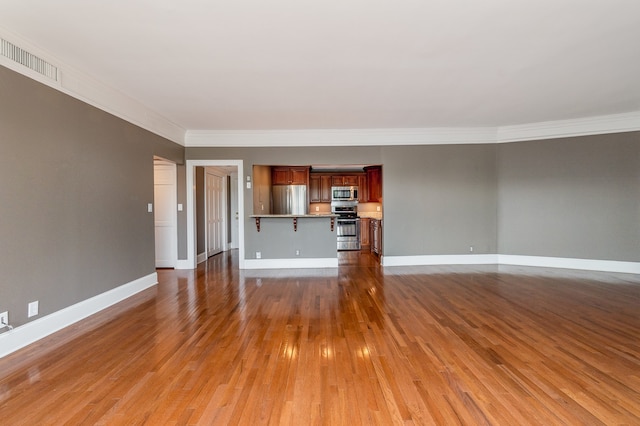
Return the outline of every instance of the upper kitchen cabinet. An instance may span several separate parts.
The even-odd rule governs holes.
[[[299,166],[295,166],[291,167],[287,166],[274,166],[272,169],[272,185],[307,185],[309,182],[309,167]]]
[[[366,173],[367,177],[368,195],[368,202],[382,202],[382,170],[381,166],[371,166],[365,168]]]
[[[369,196],[368,197],[369,192],[367,176],[366,174],[363,174],[358,176],[358,201],[361,202],[368,202]]]
[[[331,176],[327,175],[310,174],[309,194],[310,198],[310,202],[331,202]]]
[[[331,177],[331,182],[332,186],[357,186],[358,184],[358,176],[356,175],[335,175]]]

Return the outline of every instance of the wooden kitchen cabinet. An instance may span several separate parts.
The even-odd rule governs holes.
[[[309,167],[296,166],[292,167],[280,166],[274,166],[272,169],[272,185],[307,185],[309,182]]]
[[[358,186],[358,175],[333,175],[331,178],[331,182],[332,186]]]
[[[331,202],[331,176],[327,175],[310,174],[309,181],[309,188],[310,202]]]
[[[372,166],[365,168],[368,184],[368,197],[367,201],[372,202],[382,202],[382,170],[381,166]]]
[[[361,202],[368,202],[368,195],[369,193],[367,179],[366,173],[358,176],[358,201]]]
[[[370,250],[371,246],[370,237],[370,226],[371,218],[361,218],[361,230],[360,234],[361,242],[360,240],[361,246],[361,250]]]

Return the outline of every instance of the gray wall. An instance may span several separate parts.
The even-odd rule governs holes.
[[[499,253],[504,254],[628,261],[640,261],[640,132],[506,144],[498,146],[499,193],[498,213],[499,233]]]
[[[155,269],[153,215],[147,212],[147,203],[153,202],[153,155],[181,163],[184,159],[184,148],[64,94],[0,66],[0,251],[0,311],[9,310],[11,323],[16,326],[26,322],[27,303],[36,300],[40,302],[40,317],[152,273]]]
[[[496,216],[497,196],[496,145],[435,145],[431,146],[385,147],[382,157],[383,169],[383,194],[384,226],[383,253],[389,256],[452,254],[470,254],[470,246],[474,247],[474,254],[497,253],[497,220]]]
[[[252,172],[253,165],[383,164],[383,199],[384,221],[383,250],[385,255],[468,254],[470,245],[474,245],[476,253],[495,253],[497,249],[496,206],[497,202],[496,149],[494,145],[480,145],[460,146],[433,146],[274,148],[186,148],[186,159],[210,159],[214,160],[235,159],[244,160],[245,175]],[[289,235],[285,233],[273,233],[263,225],[261,233],[257,232],[254,220],[249,217],[252,211],[253,190],[245,190],[245,246],[246,258],[253,258],[256,251],[263,251],[266,240],[272,245],[275,254],[263,253],[263,258],[292,257],[287,243]],[[333,246],[319,254],[313,238],[302,238],[296,233],[303,257],[323,257],[336,256]],[[287,221],[283,229],[289,229],[292,225]],[[268,232],[271,238],[265,239]]]
[[[254,164],[383,164],[383,211],[384,215],[383,252],[386,256],[453,254],[468,254],[470,245],[474,247],[474,254],[491,253],[627,261],[640,261],[640,132],[493,145],[454,145],[306,148],[187,148],[186,157],[193,159],[244,159],[245,174],[250,172]],[[262,246],[255,229],[250,204],[245,211],[246,252],[249,259]],[[245,200],[252,201],[252,190],[245,190]],[[277,246],[281,237],[275,234],[272,239]],[[290,257],[283,246],[283,257]]]

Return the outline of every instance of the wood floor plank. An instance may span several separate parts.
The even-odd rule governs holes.
[[[518,267],[474,266],[380,267],[368,253],[342,252],[338,269],[239,271],[236,251],[214,256],[193,271],[158,270],[160,284],[0,360],[0,424],[13,425],[105,424],[238,425],[401,425],[486,425],[640,424],[640,277],[635,275]]]

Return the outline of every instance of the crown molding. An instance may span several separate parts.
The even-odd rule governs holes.
[[[496,143],[503,143],[561,138],[602,134],[618,133],[636,131],[640,131],[640,111],[626,113],[582,118],[577,119],[541,122],[519,125],[498,127]]]
[[[336,129],[292,130],[187,130],[185,137],[185,147],[278,147],[311,146],[356,146],[407,145],[475,144],[506,143],[625,132],[640,131],[640,110],[629,113],[565,120],[496,127],[383,129]]]
[[[55,89],[149,131],[184,146],[185,133],[184,129],[136,100],[113,88],[104,84],[82,72],[54,58],[43,50],[17,35],[0,27],[0,36],[8,41],[56,66],[58,70],[58,81],[51,80],[5,57],[0,54],[0,64],[14,71]]]
[[[190,130],[186,132],[185,141],[185,146],[190,147],[260,147],[327,146],[370,146],[395,145],[471,144],[496,143],[496,132],[495,128],[416,128],[394,129],[324,129],[302,130],[255,130],[251,131],[219,130]]]

